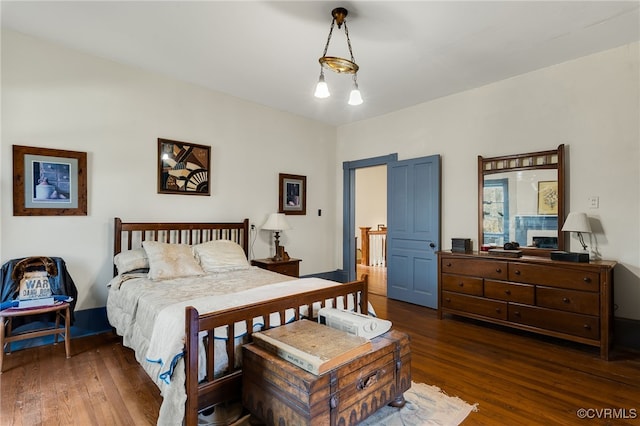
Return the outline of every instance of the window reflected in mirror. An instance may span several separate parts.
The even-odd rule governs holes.
[[[528,254],[543,255],[550,250],[564,250],[564,242],[559,231],[564,221],[564,145],[560,145],[557,150],[545,151],[488,158],[478,155],[479,191],[479,242],[481,246],[501,247],[508,242],[517,242]]]
[[[558,230],[557,209],[558,205],[557,186],[557,171],[553,169],[542,169],[497,173],[486,177],[484,181],[483,202],[483,222],[484,244],[502,246],[506,242],[518,242],[521,247],[531,247],[557,249]]]

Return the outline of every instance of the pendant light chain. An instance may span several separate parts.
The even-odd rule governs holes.
[[[324,50],[322,57],[326,56],[331,38],[335,23],[335,17],[332,21],[326,44]]]
[[[347,43],[351,58],[351,61],[355,63],[355,60],[353,54],[347,25],[346,20],[343,23],[345,30],[345,34],[347,39]],[[326,50],[325,53],[326,55]]]

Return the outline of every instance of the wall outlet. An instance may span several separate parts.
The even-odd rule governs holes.
[[[251,230],[255,230],[255,225],[253,224],[251,224],[250,227]]]
[[[599,208],[599,197],[597,196],[592,196],[588,198],[589,209],[595,209]]]

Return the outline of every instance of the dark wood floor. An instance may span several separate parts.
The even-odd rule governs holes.
[[[640,418],[611,418],[640,416],[640,356],[614,347],[612,360],[608,362],[600,359],[596,348],[541,337],[450,317],[438,321],[435,311],[372,294],[371,301],[379,316],[392,320],[395,328],[405,331],[411,335],[413,380],[440,386],[447,394],[458,396],[470,403],[478,403],[479,411],[470,414],[463,425],[625,425],[640,424]],[[109,333],[72,340],[72,358],[65,359],[63,344],[22,350],[5,357],[4,373],[0,377],[0,420],[2,425],[155,425],[161,398],[158,390],[135,360],[132,351],[122,346],[120,338]],[[608,418],[582,420],[576,415],[580,408],[589,410],[588,415],[608,413]]]

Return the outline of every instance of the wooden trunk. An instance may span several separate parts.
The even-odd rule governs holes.
[[[322,375],[314,375],[292,364],[253,344],[243,346],[243,404],[250,412],[268,425],[315,425],[354,425],[368,417],[380,408],[390,403],[401,406],[405,403],[402,394],[411,387],[411,354],[408,334],[392,330],[372,340],[373,350]]]

